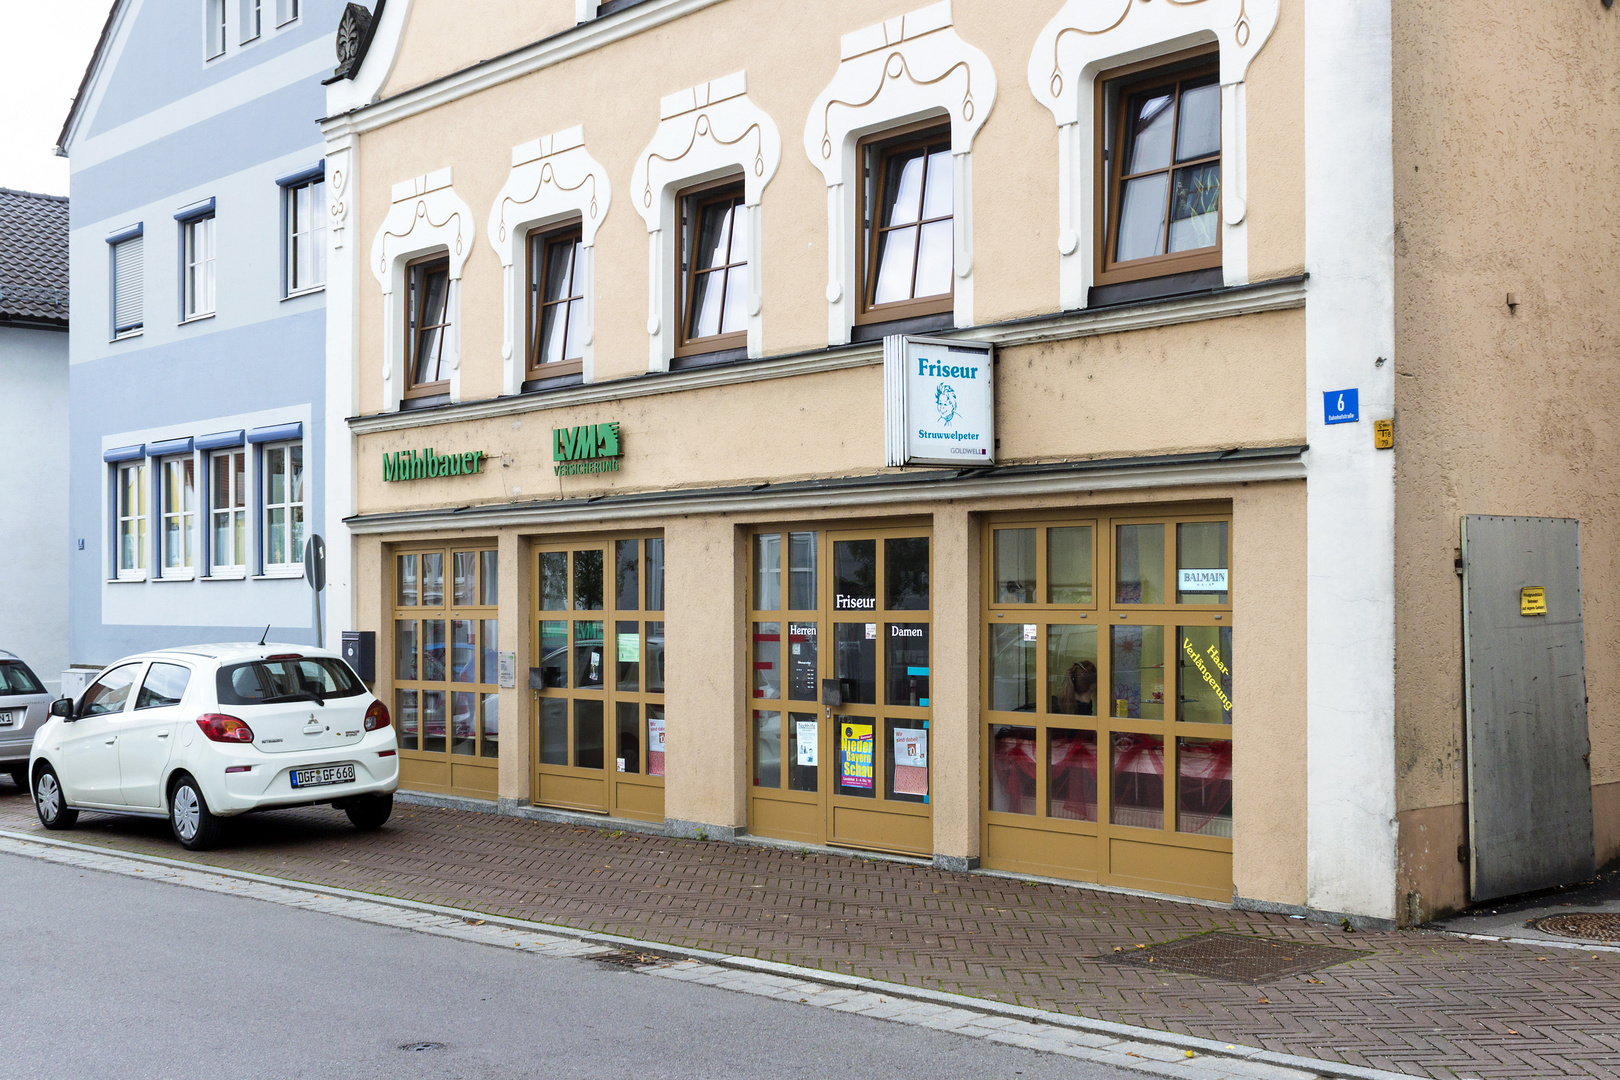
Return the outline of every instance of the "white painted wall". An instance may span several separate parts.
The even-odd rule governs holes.
[[[68,492],[69,470],[68,417],[68,333],[0,327],[0,459],[8,464],[0,470],[0,648],[17,653],[54,692],[62,669],[68,667]]]
[[[1308,544],[1308,711],[1307,715],[1308,903],[1314,909],[1392,919],[1396,914],[1393,559],[1394,455],[1372,447],[1372,420],[1392,416],[1394,355],[1391,0],[1309,0],[1305,5],[1305,95],[1307,320]],[[1323,392],[1359,388],[1361,422],[1325,425]]]

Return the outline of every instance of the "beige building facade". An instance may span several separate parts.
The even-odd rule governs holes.
[[[1469,903],[1468,726],[1457,568],[1462,514],[1579,519],[1595,859],[1620,854],[1620,724],[1614,713],[1613,450],[1601,435],[1612,394],[1585,393],[1613,367],[1595,258],[1617,247],[1612,213],[1576,230],[1548,203],[1544,222],[1464,209],[1529,183],[1510,127],[1483,156],[1471,134],[1491,108],[1534,130],[1538,166],[1550,170],[1606,120],[1543,124],[1560,95],[1522,90],[1460,113],[1443,80],[1473,78],[1490,48],[1536,64],[1536,49],[1441,5],[1265,0],[877,3],[834,0],[792,12],[766,0],[570,0],[466,6],[438,0],[395,0],[339,35],[344,64],[329,88],[328,421],[352,437],[332,447],[325,481],[350,530],[330,543],[333,618],[375,638],[375,691],[393,710],[407,789],[514,813],[598,816],[685,835],[758,837],[1379,923],[1410,922]],[[1548,15],[1526,4],[1513,33],[1567,41],[1566,88],[1611,100],[1615,20],[1594,11]],[[906,431],[933,427],[946,446],[985,448],[962,466],[906,463]],[[1576,175],[1585,207],[1612,201],[1613,169]],[[894,386],[933,364],[931,396],[898,410]],[[1394,419],[1394,448],[1375,441],[1375,422]]]

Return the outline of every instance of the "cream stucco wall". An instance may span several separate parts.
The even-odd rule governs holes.
[[[1550,5],[1524,0],[1467,8],[1440,1],[1395,6],[1396,384],[1397,736],[1403,898],[1418,892],[1422,915],[1466,903],[1467,875],[1455,852],[1466,837],[1459,579],[1452,569],[1461,515],[1471,513],[1579,518],[1593,783],[1613,786],[1620,778],[1620,456],[1613,434],[1620,409],[1620,353],[1614,332],[1618,299],[1612,270],[1620,261],[1620,85],[1614,69],[1620,50],[1620,13],[1593,3]],[[1594,801],[1599,862],[1620,855],[1620,805],[1610,787]]]
[[[575,25],[576,0],[533,0],[498,4],[429,0],[393,0],[410,5],[410,32],[402,42],[394,69],[382,87],[382,96],[391,96],[510,51],[517,46],[553,35]]]
[[[840,35],[920,6],[913,0],[875,4],[844,0],[788,9],[768,0],[726,0],[659,28],[590,51],[363,134],[356,235],[369,239],[388,212],[391,184],[451,166],[455,191],[479,220],[462,288],[461,399],[476,400],[501,393],[502,270],[480,227],[510,170],[510,148],[577,124],[619,193],[597,236],[595,377],[599,381],[637,376],[647,369],[647,226],[629,205],[629,180],[636,158],[654,134],[661,97],[733,71],[748,72],[748,97],[774,120],[784,139],[782,164],[763,195],[763,337],[766,356],[826,346],[827,188],[797,138],[813,101],[838,68]],[[975,322],[988,323],[1055,310],[1057,300],[1057,140],[1051,116],[1020,82],[1034,39],[1052,13],[1044,7],[1010,10],[987,0],[954,0],[956,30],[967,43],[989,54],[1001,86],[974,149]],[[1249,70],[1247,93],[1250,278],[1256,281],[1297,274],[1304,266],[1303,137],[1300,124],[1303,78],[1300,0],[1284,0],[1277,28]],[[495,54],[498,36],[511,48],[526,43],[563,5],[491,4],[471,12],[446,0],[414,0],[388,96],[441,70]],[[362,280],[359,301],[360,409],[367,414],[385,406],[377,362],[381,345],[382,295],[374,280]],[[459,34],[472,43],[448,45]]]

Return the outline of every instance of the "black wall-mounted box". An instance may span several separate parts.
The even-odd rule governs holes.
[[[370,684],[376,682],[376,633],[372,631],[343,631],[341,637],[341,655],[345,662],[359,675],[363,682]]]

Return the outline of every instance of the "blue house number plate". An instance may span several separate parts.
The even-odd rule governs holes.
[[[1359,421],[1359,393],[1357,388],[1324,392],[1325,424],[1335,424]]]

